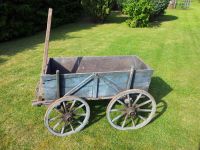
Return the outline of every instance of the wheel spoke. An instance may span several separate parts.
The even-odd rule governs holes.
[[[67,112],[67,110],[65,102],[62,102],[62,104],[64,112]]]
[[[58,116],[51,118],[48,120],[50,122],[55,120],[61,117],[61,116],[58,115]]]
[[[76,111],[84,106],[84,104],[81,105],[74,110],[75,111]]]
[[[140,124],[140,118],[136,118],[135,120],[136,124],[135,122],[136,125]]]
[[[74,114],[77,116],[86,116],[86,114]]]
[[[146,101],[136,106],[136,108],[138,108],[147,104],[151,102],[151,100],[147,100],[149,101]]]
[[[122,105],[126,106],[122,101],[118,100],[116,101]]]
[[[116,121],[117,120],[123,116],[125,114],[120,114],[122,115],[119,115],[112,120],[112,122]]]
[[[124,128],[128,115],[126,115],[122,125],[122,128]]]
[[[61,130],[61,134],[63,134],[66,126],[66,124],[64,124]]]
[[[78,122],[81,126],[83,123],[79,121]]]
[[[71,123],[69,123],[69,124],[71,128],[73,132],[74,130],[74,129]]]
[[[135,126],[135,124],[133,118],[131,117],[132,122],[133,126],[134,128]]]
[[[76,101],[75,99],[70,107],[70,110],[73,108],[76,102]]]
[[[62,114],[65,113],[60,109],[54,108],[56,111]]]
[[[60,121],[56,123],[53,127],[53,131],[54,130],[59,126],[62,121],[61,119]]]
[[[111,110],[110,111],[110,112],[123,111],[122,109],[113,109]]]
[[[145,121],[147,119],[143,117],[144,116],[138,115],[139,118]]]
[[[129,102],[128,106],[131,107],[131,102],[130,95],[128,93],[127,97],[129,101]]]
[[[141,97],[142,95],[142,93],[140,93],[137,97],[133,104],[134,106],[136,104]]]
[[[150,109],[142,109],[138,108],[137,111],[140,112],[152,112],[152,110]]]

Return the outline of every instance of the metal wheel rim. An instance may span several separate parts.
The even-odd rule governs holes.
[[[108,121],[111,125],[112,126],[117,129],[120,130],[127,130],[138,129],[143,127],[149,123],[152,119],[153,118],[156,111],[156,103],[153,97],[147,92],[143,90],[137,89],[132,89],[130,90],[124,91],[116,95],[110,102],[107,108],[106,114]],[[140,94],[147,96],[151,101],[152,107],[150,115],[146,119],[146,120],[142,122],[144,123],[141,123],[138,125],[130,127],[123,127],[119,126],[114,123],[113,122],[110,116],[111,110],[113,106],[119,98],[120,98],[125,95],[132,93],[131,94],[138,93],[138,94],[142,93]],[[126,118],[126,115],[125,116]]]
[[[67,96],[62,98],[61,98],[52,103],[48,108],[45,115],[44,119],[44,123],[47,128],[49,131],[50,132],[54,135],[59,136],[67,136],[78,132],[85,127],[86,124],[88,123],[90,115],[90,110],[89,106],[86,101],[78,97],[72,96]],[[49,122],[49,116],[51,112],[54,108],[59,106],[60,104],[64,102],[75,101],[75,100],[81,102],[83,106],[84,108],[85,106],[85,117],[82,123],[82,124],[73,130],[69,132],[63,133],[59,133],[55,131],[50,127]]]

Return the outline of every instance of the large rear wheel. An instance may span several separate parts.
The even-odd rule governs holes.
[[[143,90],[137,89],[132,89],[120,93],[113,98],[110,102],[107,108],[107,118],[110,124],[115,128],[120,130],[124,130],[137,129],[143,127],[151,121],[156,111],[156,103],[153,97],[147,92]]]

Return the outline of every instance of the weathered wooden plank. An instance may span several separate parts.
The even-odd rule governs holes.
[[[134,84],[137,83],[150,82],[151,81],[151,77],[153,73],[153,70],[136,70],[135,73],[134,80]]]
[[[99,77],[98,85],[99,86],[94,88],[94,84],[98,84],[96,82],[96,80],[92,80],[92,81],[84,85],[75,92],[74,95],[83,97],[82,96],[85,95],[84,97],[93,97],[95,98],[100,96],[101,97],[106,97],[115,95],[120,91],[116,91],[111,85],[100,78]],[[69,74],[69,76],[65,75],[59,75],[60,79],[60,96],[62,96],[71,90],[81,82],[89,76],[89,74]],[[113,73],[101,73],[101,76],[103,76],[114,83],[118,86],[123,90],[125,90],[126,89],[129,76],[129,72],[115,72]],[[50,96],[56,97],[56,90],[53,89],[57,87],[57,84],[56,75],[50,75],[46,76],[43,76],[44,81],[45,85],[45,93],[50,92],[51,92]],[[48,97],[48,99],[50,99],[49,96]],[[48,94],[46,94],[47,97]]]
[[[44,97],[46,100],[50,100],[57,99],[57,93],[56,88],[57,90],[57,84],[56,79],[54,80],[50,80],[44,81]]]
[[[61,75],[62,74],[71,73],[84,73],[91,72],[89,73],[96,72],[105,72],[124,71],[129,71],[132,66],[136,69],[149,69],[149,68],[142,60],[135,56],[97,56],[93,57],[86,56],[82,57],[67,57],[55,58],[51,58],[51,66],[52,72],[49,73],[55,73],[56,70],[60,70]]]
[[[51,26],[52,12],[53,11],[52,8],[49,8],[48,14],[47,25],[46,33],[45,40],[44,52],[43,57],[43,63],[42,70],[42,74],[45,74],[46,68],[48,57],[48,52],[49,42],[50,32]]]
[[[56,87],[56,94],[57,98],[60,98],[60,76],[59,78],[60,74],[59,76],[59,70],[57,70],[56,73],[56,84],[57,82]]]
[[[42,68],[40,80],[39,84],[39,88],[38,93],[39,93],[38,100],[42,100],[43,96],[44,93],[45,95],[45,91],[44,89],[45,87],[43,86],[42,75],[44,75],[46,72],[47,68],[47,64],[50,60],[48,58],[48,47],[49,43],[50,31],[51,26],[52,12],[53,11],[50,7],[49,9],[48,14],[47,24],[46,35],[45,40],[45,44],[43,58]]]
[[[130,70],[130,73],[127,85],[127,89],[130,89],[131,87],[131,86],[133,79],[134,71],[134,67],[132,66]]]

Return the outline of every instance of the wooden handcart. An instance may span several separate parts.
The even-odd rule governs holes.
[[[116,56],[94,57],[70,57],[48,58],[48,45],[51,23],[52,9],[49,9],[48,19],[43,62],[42,73],[38,87],[36,89],[36,95],[37,99],[32,103],[34,106],[49,105],[45,115],[44,120],[45,125],[52,134],[59,136],[66,136],[79,131],[88,123],[90,115],[90,108],[86,100],[100,101],[98,100],[110,100],[106,111],[108,122],[115,128],[121,130],[137,129],[143,127],[151,121],[156,111],[156,103],[153,97],[147,92],[151,81],[151,77],[154,71],[140,59],[136,56]]]

